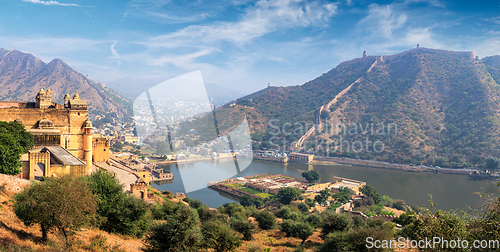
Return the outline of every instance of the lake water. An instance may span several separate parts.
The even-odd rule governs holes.
[[[282,174],[301,178],[301,173],[310,169],[317,170],[321,175],[321,182],[329,182],[336,176],[363,181],[376,188],[380,195],[387,195],[394,199],[403,199],[409,205],[428,205],[430,193],[434,202],[440,210],[468,210],[468,206],[475,207],[485,200],[474,193],[485,190],[492,191],[496,189],[491,185],[496,182],[492,180],[476,180],[464,175],[441,174],[409,172],[394,170],[344,165],[313,165],[289,163],[287,164],[254,160],[248,168],[239,173],[236,177],[252,175],[263,173]],[[170,165],[162,166],[167,170],[172,171],[175,178],[172,182],[161,184],[153,184],[152,186],[160,190],[167,190],[173,192],[185,192],[181,176],[180,169],[225,169],[234,161],[222,161],[218,162],[202,162],[190,164]],[[198,199],[211,207],[215,208],[227,202],[234,202],[239,199],[225,193],[208,188],[204,188],[187,194],[191,199]]]

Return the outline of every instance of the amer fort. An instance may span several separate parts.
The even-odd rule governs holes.
[[[103,168],[125,183],[125,190],[147,201],[151,201],[154,196],[146,190],[150,180],[150,175],[158,173],[156,167],[144,164],[131,166],[128,162],[114,159],[110,152],[110,141],[98,135],[93,135],[91,122],[87,117],[88,111],[87,102],[79,97],[77,92],[72,97],[66,92],[63,105],[52,101],[52,91],[41,89],[37,94],[34,102],[0,101],[0,121],[15,122],[22,124],[26,130],[34,136],[34,146],[29,152],[22,155],[22,172],[18,177],[30,180],[37,180],[43,177],[55,177],[67,174],[77,176],[82,176]],[[162,179],[173,179],[172,175],[167,172],[160,173]],[[126,179],[122,179],[118,173],[125,174]]]
[[[32,180],[36,177],[46,176],[47,177],[65,174],[84,175],[92,171],[92,161],[93,157],[92,142],[92,124],[87,118],[87,104],[85,100],[81,100],[76,92],[72,99],[68,93],[64,98],[64,104],[59,104],[52,102],[52,93],[50,89],[45,92],[42,88],[35,97],[35,102],[18,102],[4,101],[0,102],[0,120],[5,121],[15,121],[22,124],[28,132],[34,135],[34,140],[35,146],[28,154],[23,157],[22,177],[28,179]]]

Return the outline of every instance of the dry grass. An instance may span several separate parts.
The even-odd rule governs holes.
[[[54,232],[49,234],[49,242],[45,243],[41,243],[41,232],[39,226],[26,227],[14,214],[11,198],[13,194],[5,190],[0,186],[0,251],[16,252],[33,251],[93,251],[97,252],[106,251],[141,251],[144,246],[142,240],[124,236],[112,234],[96,229],[85,229],[72,236],[68,246],[60,234]],[[259,228],[254,218],[250,217],[249,220],[253,223],[256,228],[256,232],[253,236],[253,240],[244,242],[236,251],[242,252],[253,251],[257,252],[262,251],[277,251],[275,252],[295,251],[301,244],[301,240],[296,238],[289,237],[285,237],[285,234],[276,229],[266,231]],[[304,245],[305,251],[315,251],[316,247],[324,242],[320,237],[321,229],[317,229],[306,241]],[[404,252],[417,251],[419,250],[408,250],[396,249],[396,251]],[[280,223],[281,219],[278,218],[277,222]]]
[[[41,243],[41,231],[38,225],[27,227],[16,217],[13,211],[13,204],[11,198],[13,194],[0,189],[0,251],[14,251],[18,252],[27,251],[94,251],[98,252],[103,251],[142,251],[143,245],[141,240],[119,235],[111,234],[95,229],[85,229],[72,236],[67,245],[64,240],[58,232],[53,232],[48,235],[49,241],[45,243]]]
[[[383,211],[387,211],[395,213],[395,216],[398,217],[402,214],[406,212],[404,211],[393,208],[388,207],[384,207]]]
[[[236,250],[237,251],[245,252],[248,251],[265,251],[265,249],[270,248],[270,251],[284,252],[287,251],[291,252],[296,250],[301,244],[301,240],[296,238],[286,237],[283,233],[276,229],[267,231],[261,230],[257,228],[257,233],[253,235],[254,240],[250,241],[244,241],[241,247]],[[305,251],[315,251],[315,247],[323,243],[323,240],[319,237],[320,231],[315,231],[312,236],[308,238],[303,246],[305,247]]]

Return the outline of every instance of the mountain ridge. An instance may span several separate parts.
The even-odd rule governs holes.
[[[224,133],[234,128],[226,118],[246,116],[250,125],[254,146],[279,147],[283,150],[282,140],[290,142],[297,141],[314,122],[315,111],[325,104],[361,76],[365,76],[345,94],[324,116],[327,120],[340,122],[344,125],[386,125],[395,124],[399,127],[396,135],[381,135],[362,133],[357,134],[322,132],[314,134],[311,138],[337,143],[344,142],[352,143],[367,140],[371,142],[381,141],[385,148],[383,153],[370,153],[366,151],[357,151],[331,148],[323,154],[363,158],[402,163],[413,163],[454,167],[480,165],[490,156],[500,157],[500,113],[500,56],[485,57],[480,61],[472,51],[459,52],[419,47],[391,55],[368,56],[343,62],[334,68],[318,77],[299,86],[278,87],[265,89],[239,99],[233,105],[222,108],[217,112],[219,127]],[[315,150],[318,145],[314,140],[305,145],[305,150]],[[378,56],[380,60],[369,73],[365,72]],[[331,125],[326,131],[331,131],[337,125]]]
[[[128,115],[127,109],[130,110],[127,106],[131,106],[130,98],[122,95],[113,90],[104,88],[91,80],[87,77],[71,68],[67,63],[60,59],[56,58],[46,63],[31,54],[24,53],[14,49],[8,50],[0,48],[0,100],[23,101],[33,101],[38,91],[42,88],[46,89],[50,88],[52,91],[53,102],[62,103],[64,95],[68,93],[72,95],[77,91],[81,98],[86,100],[89,106],[89,113],[93,115],[98,115],[115,112],[120,117]],[[107,93],[102,90],[105,89]]]

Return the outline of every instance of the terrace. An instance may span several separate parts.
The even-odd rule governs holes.
[[[261,174],[244,177],[240,177],[221,181],[208,182],[208,186],[214,188],[219,189],[240,197],[247,194],[253,197],[257,197],[266,198],[278,192],[281,188],[290,187],[294,187],[302,190],[307,188],[307,182],[301,179],[285,176],[280,174],[274,175],[267,173],[265,174]]]

